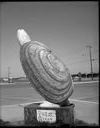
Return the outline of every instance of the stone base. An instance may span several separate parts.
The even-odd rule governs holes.
[[[25,125],[32,126],[52,126],[67,125],[72,125],[70,126],[74,125],[74,106],[76,105],[72,104],[68,105],[69,106],[59,107],[40,107],[40,103],[33,103],[35,104],[31,104],[24,107],[24,119]]]

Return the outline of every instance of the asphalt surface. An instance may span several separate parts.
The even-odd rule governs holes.
[[[42,100],[44,100],[44,99],[31,85],[27,82],[28,83],[21,82],[17,82],[12,84],[6,85],[0,85],[0,106],[3,105],[10,105],[17,104],[21,103],[34,102]],[[97,82],[90,82],[88,83],[75,83],[74,86],[74,91],[71,97],[69,98],[72,99],[82,100],[86,101],[97,102],[99,101],[99,83]]]
[[[5,121],[15,122],[19,121],[24,120],[24,106],[28,105],[26,104],[31,104],[35,102],[41,101],[41,102],[45,99],[37,93],[33,87],[28,83],[13,83],[15,84],[4,85],[6,84],[1,85],[0,83],[0,119],[4,120]],[[99,83],[97,82],[88,82],[82,83],[84,82],[79,83],[75,82],[74,85],[74,92],[70,98],[70,102],[75,104],[75,118],[81,120],[82,120],[88,123],[93,123],[98,124],[99,120],[98,115],[99,117],[99,108],[98,104],[99,94]]]

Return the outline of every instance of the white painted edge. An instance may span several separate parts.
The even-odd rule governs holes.
[[[30,104],[35,103],[43,103],[45,101],[39,101],[35,102],[31,102],[19,104],[9,105],[4,105],[0,106],[1,107],[10,107],[19,106],[23,107]]]
[[[82,82],[73,82],[74,86],[76,84],[81,84],[88,83],[86,84],[91,83],[99,83],[99,81],[86,81]]]
[[[88,101],[75,99],[70,99],[68,100],[79,102],[87,103],[96,104],[100,104],[97,102]]]

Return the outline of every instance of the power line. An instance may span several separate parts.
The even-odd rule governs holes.
[[[71,63],[67,63],[67,64],[71,64],[70,65],[79,63],[88,62],[88,59],[84,60],[75,61]],[[94,59],[91,60],[93,61],[97,61],[99,59],[96,58]]]
[[[78,61],[71,63],[66,63],[71,65],[74,64],[81,63],[82,61],[82,63],[87,61],[88,63],[88,60],[82,60]]]
[[[11,74],[11,69],[12,68],[8,67],[8,82],[10,82]]]

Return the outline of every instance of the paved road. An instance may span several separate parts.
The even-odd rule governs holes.
[[[0,105],[9,105],[22,103],[33,102],[43,100],[45,99],[37,93],[33,87],[28,83],[24,83],[18,82],[20,83],[16,83],[9,85],[3,85],[1,86],[0,84]],[[71,97],[69,98],[74,99],[83,100],[85,101],[98,102],[98,96],[99,98],[98,90],[99,86],[98,88],[99,83],[97,82],[90,82],[88,83],[76,83],[74,86],[74,91]]]
[[[2,119],[5,121],[12,121],[10,122],[24,120],[24,107],[27,103],[39,101],[44,100],[29,84],[30,83],[14,83],[16,84],[8,85],[0,85],[0,109],[1,113],[0,115],[0,119]],[[70,98],[70,102],[74,103],[75,105],[75,112],[76,118],[84,121],[90,123],[94,123],[98,124],[98,104],[98,86],[99,86],[98,82],[91,82],[87,83],[79,83],[81,84],[75,83],[74,90],[74,92]],[[15,105],[16,104],[18,105]]]

